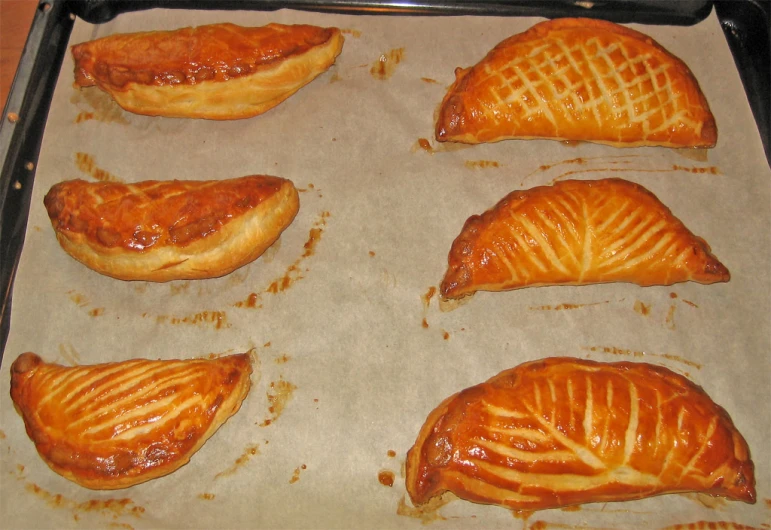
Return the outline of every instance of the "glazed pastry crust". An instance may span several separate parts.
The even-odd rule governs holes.
[[[299,209],[299,195],[292,182],[282,178],[267,176],[250,176],[219,181],[147,181],[130,184],[106,182],[64,181],[53,186],[43,200],[58,240],[64,250],[74,258],[95,271],[117,279],[161,282],[184,279],[202,279],[222,276],[256,259],[277,240],[282,232],[293,220]]]
[[[238,411],[250,388],[251,360],[248,353],[210,359],[172,360],[165,361],[141,359],[96,365],[68,367],[47,363],[34,353],[23,353],[11,365],[11,397],[40,456],[53,471],[82,486],[93,489],[121,489],[166,475],[185,465],[222,424]]]
[[[224,120],[247,118],[261,114],[281,103],[330,67],[342,49],[344,38],[338,28],[323,28],[307,25],[290,25],[271,24],[261,27],[245,27],[224,23],[176,30],[113,35],[73,46],[71,51],[75,62],[75,85],[81,87],[97,86],[108,94],[125,110],[143,115]]]
[[[447,490],[468,501],[528,510],[538,510],[590,502],[623,501],[676,492],[700,492],[750,503],[755,503],[754,469],[747,444],[726,413],[697,385],[665,368],[642,363],[606,363],[566,358],[551,358],[520,365],[446,399],[428,417],[406,459],[406,488],[414,504],[420,505]]]
[[[546,139],[593,142],[620,147],[653,146],[680,147],[713,147],[717,140],[717,128],[707,102],[695,78],[687,66],[649,37],[639,32],[607,21],[566,18],[543,22],[498,44],[482,61],[469,69],[456,68],[456,79],[444,98],[439,111],[435,132],[437,140],[474,144],[511,139]]]
[[[448,258],[448,268],[440,288],[444,298],[459,298],[479,290],[498,291],[545,285],[579,285],[614,282],[628,282],[643,286],[666,285],[692,280],[704,284],[729,281],[730,272],[712,253],[706,241],[690,232],[657,197],[640,185],[621,179],[599,180],[564,180],[553,185],[513,191],[490,210],[470,217],[453,243]]]

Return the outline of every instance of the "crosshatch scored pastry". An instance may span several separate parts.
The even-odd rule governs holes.
[[[406,486],[413,503],[420,505],[447,490],[468,501],[528,510],[538,510],[590,502],[624,501],[675,492],[700,492],[750,503],[755,503],[754,469],[747,444],[724,409],[714,403],[699,386],[665,368],[642,363],[606,363],[566,358],[553,358],[522,364],[446,399],[428,417],[406,459]]]
[[[436,140],[476,144],[511,139],[547,139],[594,142],[621,147],[647,146],[688,147],[713,147],[717,139],[717,129],[707,102],[696,80],[687,66],[649,37],[637,31],[607,21],[586,19],[556,19],[537,24],[527,31],[504,40],[474,67],[456,70],[456,79],[443,100],[436,125]]]
[[[153,360],[141,359],[85,366],[68,367],[47,363],[34,353],[23,353],[11,365],[11,397],[39,454],[53,471],[82,486],[93,489],[120,489],[169,474],[186,464],[220,426],[238,411],[250,388],[251,360],[249,354],[240,354],[211,359],[171,360]]]
[[[299,208],[299,195],[291,181],[273,176],[250,176],[218,181],[147,181],[130,184],[76,180],[64,181],[53,186],[43,200],[58,240],[64,250],[76,259],[97,272],[123,280],[142,280],[159,282],[183,279],[200,279],[222,276],[258,258],[292,222]]]
[[[246,118],[263,113],[279,104],[328,69],[342,50],[344,39],[338,28],[324,28],[307,25],[289,25],[271,24],[261,27],[243,27],[228,23],[223,23],[176,30],[118,34],[72,46],[72,53],[75,63],[75,85],[81,87],[96,86],[106,92],[125,110],[145,115],[223,120]]]
[[[622,179],[606,179],[597,181],[566,180],[547,186],[512,192],[491,209],[468,219],[449,251],[448,268],[439,290],[444,298],[459,298],[479,290],[500,291],[532,286],[628,282],[643,286],[664,285],[687,281],[703,283],[725,282],[730,279],[729,271],[712,253],[706,241],[692,234],[656,196],[641,186]]]

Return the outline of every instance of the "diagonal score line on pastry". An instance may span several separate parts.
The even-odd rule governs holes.
[[[345,40],[338,28],[324,28],[308,25],[291,25],[271,24],[261,27],[244,27],[228,23],[223,23],[176,30],[118,34],[75,45],[71,49],[75,64],[75,85],[79,87],[96,86],[107,93],[125,110],[144,115],[222,120],[246,118],[261,114],[278,105],[329,68],[341,52]]]
[[[122,280],[166,281],[184,279],[201,279],[222,276],[258,258],[293,221],[299,209],[299,195],[292,182],[278,177],[256,175],[215,181],[145,181],[129,184],[75,180],[61,182],[53,186],[44,198],[45,206],[59,242],[63,249],[77,260],[95,271]]]
[[[643,363],[605,363],[569,358],[551,358],[520,365],[444,400],[428,417],[407,456],[406,487],[413,502],[419,505],[446,491],[470,501],[527,510],[552,508],[582,503],[630,500],[659,494],[696,491],[751,503],[755,502],[754,469],[747,444],[726,413],[699,387],[671,370]]]
[[[32,352],[19,355],[11,367],[11,397],[25,424],[27,433],[48,466],[57,473],[85,487],[95,489],[117,489],[127,487],[168,474],[185,465],[222,424],[238,411],[250,388],[251,360],[249,354],[230,355],[214,359],[168,360],[137,359],[121,362],[69,367],[45,362]]]
[[[717,130],[706,100],[695,78],[686,65],[646,35],[631,29],[601,20],[579,19],[557,19],[537,24],[527,31],[504,40],[474,67],[456,70],[456,79],[442,101],[436,125],[436,140],[476,144],[511,139],[547,139],[596,142],[621,147],[646,146],[689,147],[713,147],[717,139]]]
[[[650,192],[641,186],[622,179],[605,179],[593,181],[568,180],[545,186],[512,192],[484,214],[470,216],[453,243],[448,256],[448,268],[440,288],[443,298],[459,298],[479,290],[498,291],[545,285],[580,285],[596,283],[627,282],[644,286],[665,285],[692,280],[704,284],[729,281],[730,273],[711,252],[709,245],[691,232]]]

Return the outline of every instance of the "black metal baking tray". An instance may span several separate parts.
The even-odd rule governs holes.
[[[550,18],[570,16],[601,18],[621,23],[692,25],[706,18],[714,7],[735,60],[763,142],[767,158],[771,166],[771,131],[769,124],[771,109],[771,61],[770,0],[492,0],[483,2],[354,0],[222,0],[43,0],[38,6],[0,124],[0,158],[2,165],[0,176],[0,361],[2,357],[9,330],[13,281],[23,245],[35,171],[51,99],[75,18],[80,17],[91,23],[103,23],[125,12],[157,8],[234,10],[238,9],[273,10],[284,8],[353,14],[540,16]]]

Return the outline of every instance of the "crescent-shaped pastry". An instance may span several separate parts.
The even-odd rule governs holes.
[[[700,387],[670,370],[643,363],[606,363],[566,358],[553,358],[522,364],[444,400],[428,417],[406,459],[406,488],[413,502],[418,505],[447,490],[468,501],[528,510],[538,510],[591,502],[623,501],[676,492],[699,492],[749,503],[755,503],[754,470],[747,444],[723,408],[715,404]]]
[[[270,24],[263,27],[243,27],[227,23],[174,30],[118,34],[73,46],[71,51],[75,62],[75,85],[81,87],[96,86],[106,92],[125,110],[144,115],[222,120],[246,118],[263,113],[279,104],[329,68],[342,50],[344,39],[338,28],[323,28],[307,25],[290,25]]]
[[[552,185],[512,192],[491,209],[480,215],[470,217],[453,243],[448,258],[449,265],[440,289],[444,298],[459,298],[479,290],[500,291],[532,286],[628,282],[644,286],[665,285],[692,280],[704,284],[729,281],[729,271],[716,258],[705,241],[691,233],[653,194],[641,186],[621,179],[607,179],[593,181],[565,180]]]
[[[436,125],[436,140],[475,144],[510,139],[546,139],[595,142],[620,147],[649,146],[685,147],[713,147],[717,139],[716,125],[706,100],[696,80],[687,66],[649,37],[637,31],[606,21],[586,19],[556,19],[537,24],[524,33],[515,35],[498,44],[481,62],[467,69],[456,68],[456,79],[442,102]]]
[[[130,184],[108,182],[64,181],[53,186],[43,200],[58,240],[64,250],[76,259],[95,271],[121,280],[142,280],[160,282],[183,279],[200,279],[222,276],[258,258],[293,220],[299,208],[299,195],[291,181],[272,176],[250,176],[218,181],[147,181]]]
[[[210,359],[176,360],[152,360],[140,359],[95,365],[68,367],[47,363],[34,353],[23,353],[11,365],[11,397],[40,456],[53,471],[82,486],[93,489],[120,489],[169,474],[186,464],[221,425],[237,412],[250,387],[251,361],[248,353]]]

